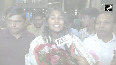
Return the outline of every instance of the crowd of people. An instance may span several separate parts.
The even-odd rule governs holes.
[[[37,45],[42,44],[51,44],[56,45],[60,48],[67,50],[65,47],[66,44],[70,50],[72,58],[76,59],[76,61],[78,64],[79,65],[116,65],[116,56],[115,52],[116,46],[116,27],[115,29],[116,23],[115,16],[114,12],[106,11],[108,12],[102,11],[102,12],[97,10],[96,8],[88,8],[84,9],[80,12],[81,16],[80,15],[82,25],[82,29],[78,30],[74,28],[73,29],[73,24],[74,24],[72,20],[70,20],[70,16],[69,16],[62,11],[62,9],[58,8],[49,8],[46,16],[43,16],[42,11],[38,10],[33,12],[32,20],[29,20],[33,23],[31,24],[29,24],[26,19],[26,15],[25,11],[21,8],[16,6],[17,7],[12,7],[8,9],[7,10],[5,14],[5,19],[7,27],[6,29],[0,31],[0,65],[38,65],[38,64],[35,57],[35,52],[34,50]],[[76,65],[71,59],[68,60],[70,65]],[[69,36],[65,39],[61,41],[62,38],[66,36]],[[90,61],[94,60],[97,62],[94,64]],[[87,57],[86,55],[92,56],[94,58]]]

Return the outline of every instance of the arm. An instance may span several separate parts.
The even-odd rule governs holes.
[[[75,50],[78,54],[80,56],[85,57],[90,65],[92,65],[96,63],[96,62],[92,55],[86,50],[81,41],[79,38],[73,35],[73,42],[75,46]]]
[[[45,43],[44,42],[42,37],[40,36],[36,38],[31,42],[30,46],[29,53],[25,55],[25,65],[37,65],[36,58],[35,60],[34,48],[37,46],[35,45],[41,44]]]
[[[86,60],[87,59],[81,56],[72,55],[72,57],[76,59],[79,65],[89,65],[88,61]]]

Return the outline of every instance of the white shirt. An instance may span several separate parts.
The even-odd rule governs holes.
[[[99,61],[104,65],[110,65],[112,59],[114,55],[113,52],[114,49],[116,49],[116,37],[113,33],[113,37],[112,40],[111,40],[106,43],[99,39],[98,38],[96,33],[95,35],[87,38],[83,41],[84,46],[88,49],[89,52],[90,50],[94,51],[99,58],[99,60],[97,61]]]

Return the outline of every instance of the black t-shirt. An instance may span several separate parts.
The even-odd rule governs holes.
[[[0,34],[0,65],[25,65],[25,54],[29,53],[28,52],[31,41],[35,38],[34,35],[26,31],[24,31],[20,38],[16,39],[15,37],[10,34],[8,30],[3,30]]]

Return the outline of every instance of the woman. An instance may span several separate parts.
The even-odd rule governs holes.
[[[70,28],[68,26],[67,19],[64,17],[67,17],[63,14],[62,10],[61,10],[57,8],[53,8],[55,9],[50,9],[47,15],[47,21],[45,25],[45,28],[42,35],[34,39],[30,45],[29,53],[25,56],[25,59],[26,65],[37,65],[37,63],[35,59],[34,50],[35,47],[40,44],[51,43],[49,44],[54,44],[63,49],[68,50],[65,46],[67,46],[67,47],[72,49],[71,51],[73,54],[77,54],[77,46],[78,48],[80,43],[81,43],[79,39],[77,37],[70,33]],[[74,58],[80,61],[76,61],[80,64],[78,65],[88,65],[88,63],[85,58],[80,57],[76,57],[75,55],[72,56],[77,58]],[[75,44],[75,49],[72,48],[74,48],[73,44],[74,46]],[[80,50],[79,48],[78,50]],[[73,63],[72,61],[71,63]]]

